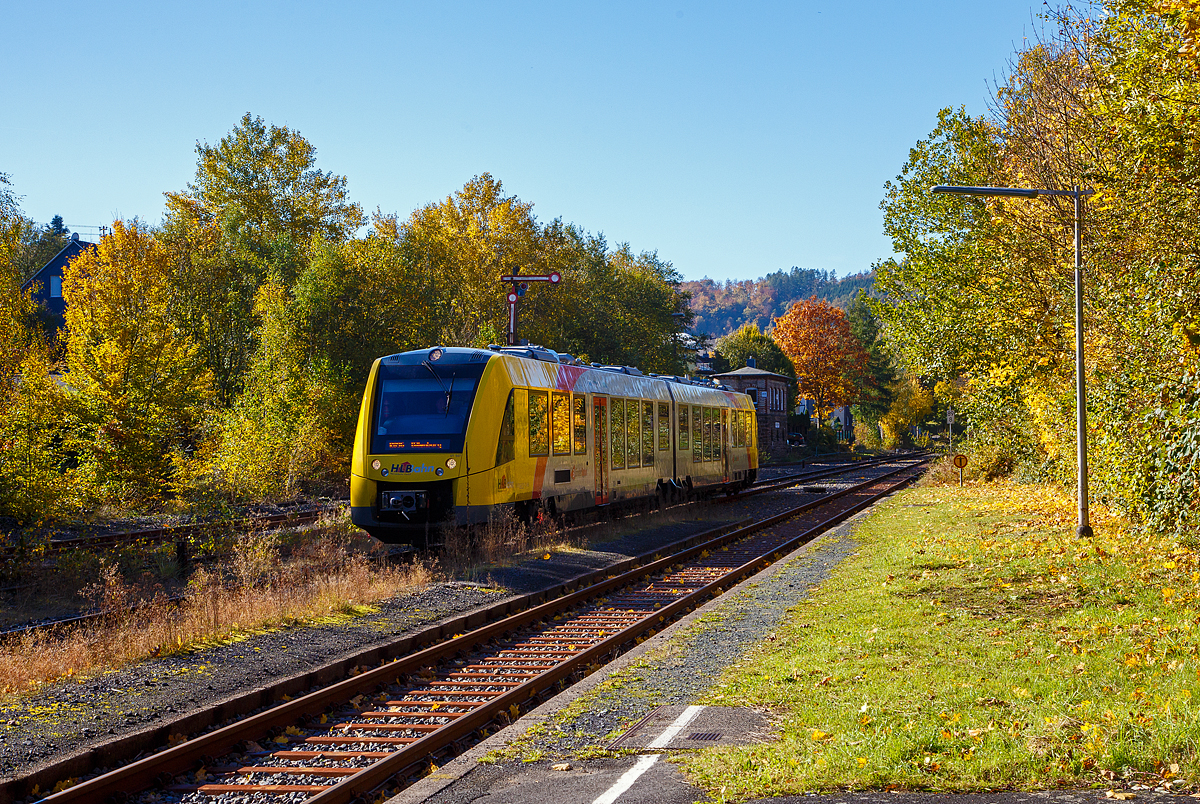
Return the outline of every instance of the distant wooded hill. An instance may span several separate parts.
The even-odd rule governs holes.
[[[815,296],[846,310],[861,289],[870,289],[874,280],[874,272],[855,274],[839,279],[834,272],[793,267],[788,271],[778,271],[756,280],[728,280],[721,282],[706,278],[698,281],[684,281],[681,288],[692,293],[691,307],[697,317],[692,331],[718,337],[729,333],[748,323],[754,323],[764,332],[770,325],[772,318],[780,316],[797,300]]]

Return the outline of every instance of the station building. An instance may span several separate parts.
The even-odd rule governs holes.
[[[781,455],[787,451],[788,421],[788,385],[794,382],[790,377],[756,368],[753,356],[746,367],[713,376],[718,382],[732,390],[746,393],[755,401],[758,425],[758,445],[761,450],[773,455]]]

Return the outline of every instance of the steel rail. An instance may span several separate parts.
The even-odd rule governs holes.
[[[720,504],[814,480],[819,480],[848,473],[896,460],[885,458],[875,458],[816,470],[757,481],[752,487],[738,491],[729,497],[712,499],[713,504]],[[70,625],[75,625],[100,620],[115,613],[110,610],[81,613],[63,618],[42,621],[0,630],[0,640],[13,636]],[[202,523],[215,529],[224,526],[232,530],[234,525],[255,521],[268,524],[283,522],[290,524],[300,524],[317,519],[330,508],[321,511],[298,514],[273,515],[259,520],[248,519],[227,521],[220,523]],[[152,534],[146,541],[154,541],[153,534],[162,532],[159,530],[118,534],[98,538],[103,539],[120,537],[126,539],[126,543],[142,541],[139,535],[143,533]],[[100,541],[89,541],[87,537],[80,537],[78,546],[100,546]],[[185,599],[184,594],[167,597],[166,603],[177,603]],[[144,607],[152,602],[143,600],[130,606],[129,611]],[[53,543],[59,547],[65,546],[67,539]]]
[[[92,801],[152,786],[167,774],[178,774],[227,752],[244,741],[293,725],[363,693],[399,682],[401,678],[543,620],[548,620],[588,600],[600,597],[708,551],[712,551],[781,522],[914,469],[921,462],[909,462],[886,474],[698,544],[694,536],[659,550],[683,549],[504,619],[484,626],[460,637],[414,653],[211,732],[50,796],[46,802]],[[753,558],[723,577],[647,615],[631,627],[610,636],[505,693],[489,696],[490,700],[371,765],[313,797],[313,802],[347,801],[384,783],[407,767],[486,726],[502,711],[547,691],[566,677],[631,641],[700,600],[770,563],[769,555],[781,555],[913,479],[914,473],[897,483],[854,503],[784,544],[772,546],[767,554]]]

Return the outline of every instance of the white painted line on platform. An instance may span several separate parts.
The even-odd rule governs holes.
[[[594,800],[592,804],[612,804],[635,783],[637,779],[653,766],[661,754],[640,755],[634,766],[623,774],[611,788]],[[696,705],[687,707],[679,717],[658,736],[647,745],[647,749],[662,749],[696,718],[705,707]]]
[[[686,726],[690,724],[705,707],[695,705],[687,707],[681,715],[662,733],[646,746],[650,749],[659,749],[666,748],[670,741],[676,737]]]
[[[594,800],[593,804],[612,804],[633,785],[635,781],[653,765],[659,760],[660,754],[640,755],[635,765],[623,774],[611,788]]]

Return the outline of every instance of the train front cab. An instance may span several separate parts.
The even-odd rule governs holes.
[[[375,361],[362,398],[351,467],[351,521],[385,543],[410,542],[421,547],[430,542],[454,510],[469,467],[467,446],[469,425],[475,418],[475,400],[485,391],[489,353],[476,350],[441,348],[397,354]]]

